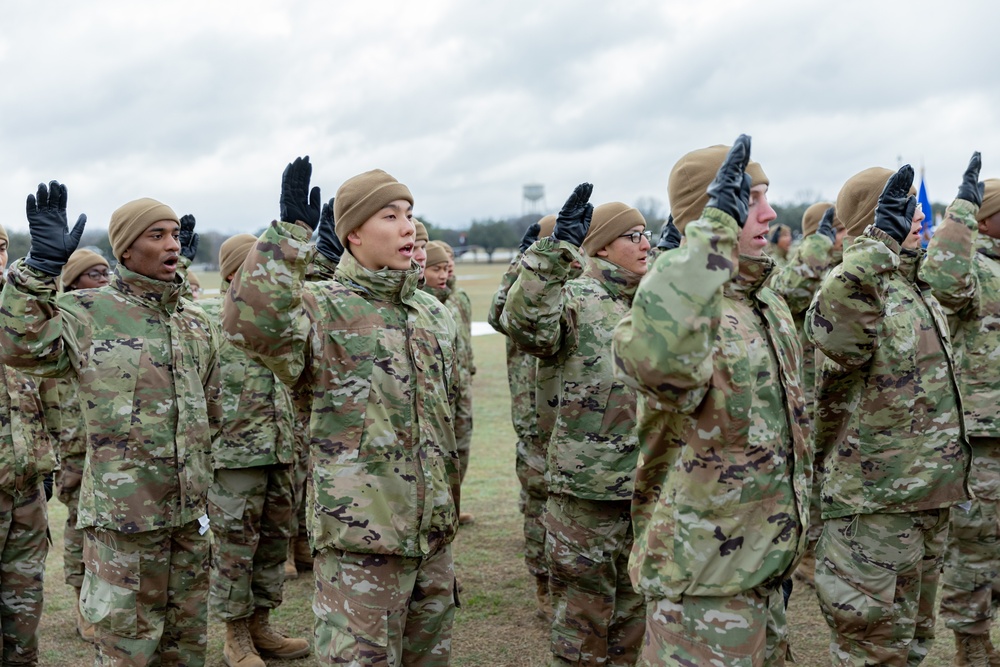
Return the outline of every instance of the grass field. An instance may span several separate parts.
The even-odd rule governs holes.
[[[454,630],[452,665],[494,667],[529,667],[547,664],[547,630],[534,616],[534,587],[522,561],[521,518],[517,510],[518,485],[514,472],[514,434],[511,427],[505,364],[504,338],[496,334],[473,338],[477,372],[474,383],[475,428],[470,468],[463,490],[463,508],[475,513],[476,523],[462,528],[454,547],[456,566],[462,586],[462,608],[458,613]],[[66,508],[54,499],[49,506],[53,542],[48,562],[45,613],[41,625],[42,667],[66,667],[92,664],[92,648],[76,638],[74,630],[72,589],[63,583],[61,550]],[[800,584],[793,595],[788,614],[792,642],[799,666],[829,665],[828,651],[829,633],[812,591]],[[311,603],[313,585],[310,575],[285,583],[285,602],[272,616],[278,626],[291,633],[311,637],[313,618]],[[460,284],[471,296],[475,319],[483,320],[505,264],[459,265]],[[949,665],[953,654],[952,635],[939,622],[937,643],[925,664],[934,667]],[[208,666],[221,667],[224,625],[210,621],[209,632]],[[294,661],[268,661],[269,666],[315,666],[313,657]],[[218,288],[218,276],[198,274],[207,289]]]

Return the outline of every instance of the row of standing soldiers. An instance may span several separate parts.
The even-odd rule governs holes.
[[[3,665],[36,665],[47,530],[43,477],[59,452],[58,493],[71,510],[66,535],[66,578],[76,590],[78,632],[96,643],[95,665],[202,665],[205,661],[208,613],[227,624],[222,660],[231,667],[262,667],[265,658],[298,659],[314,651],[325,664],[447,664],[452,620],[458,597],[450,546],[459,522],[473,519],[458,506],[471,440],[471,311],[468,296],[454,285],[454,255],[446,244],[428,242],[426,229],[412,218],[412,197],[406,187],[379,169],[352,178],[325,205],[308,185],[312,167],[306,157],[289,164],[282,179],[281,216],[262,236],[235,235],[220,247],[221,297],[195,301],[187,268],[198,247],[195,220],[147,197],[116,209],[108,229],[116,266],[87,249],[76,250],[87,216],[69,228],[66,187],[53,180],[26,200],[31,249],[7,271],[2,298],[4,397],[0,497],[4,510],[0,619],[3,630]],[[270,624],[269,613],[280,604],[289,558],[316,571],[316,642],[286,636]],[[6,266],[6,233],[0,237],[0,258]]]
[[[552,665],[779,665],[791,658],[785,614],[793,576],[814,588],[831,631],[830,660],[835,665],[918,665],[933,642],[939,592],[946,625],[955,632],[956,665],[1000,665],[990,638],[992,583],[998,577],[997,508],[1000,486],[1000,373],[994,359],[1000,350],[1000,178],[979,182],[980,155],[973,154],[958,192],[925,252],[921,247],[922,212],[914,195],[912,169],[866,169],[847,180],[834,203],[817,203],[804,213],[802,242],[791,254],[767,252],[775,213],[766,200],[769,182],[761,165],[750,160],[750,138],[742,135],[734,144],[691,151],[676,162],[669,179],[670,215],[654,248],[639,211],[618,203],[589,206],[590,184],[579,186],[559,214],[530,229],[493,300],[489,322],[506,336],[528,571],[536,577],[539,615],[550,620]]]

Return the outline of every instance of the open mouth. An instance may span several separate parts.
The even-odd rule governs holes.
[[[411,242],[410,244],[407,244],[400,248],[399,252],[403,255],[407,257],[412,257],[414,246]]]
[[[173,257],[164,261],[164,265],[172,269],[176,269],[177,264],[179,258]]]

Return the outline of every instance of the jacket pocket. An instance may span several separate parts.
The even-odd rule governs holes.
[[[111,634],[127,638],[138,638],[138,624],[137,601],[140,584],[140,554],[123,551],[103,542],[89,530],[85,536],[83,559],[85,564],[85,571],[79,603],[81,615],[91,623],[98,624]]]

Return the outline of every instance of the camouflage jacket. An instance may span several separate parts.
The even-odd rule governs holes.
[[[370,272],[345,252],[333,281],[303,282],[312,251],[308,232],[298,225],[275,221],[263,234],[243,266],[262,266],[264,271],[240,271],[229,289],[223,308],[223,331],[230,340],[273,371],[286,385],[310,392],[310,457],[314,504],[308,518],[314,548],[421,557],[453,539],[457,526],[459,471],[454,429],[456,333],[450,314],[437,300],[417,290],[419,270]]]
[[[0,300],[0,338],[3,362],[45,377],[75,376],[79,382],[79,397],[87,432],[87,452],[79,505],[79,527],[94,526],[129,533],[183,525],[200,518],[206,511],[206,492],[212,477],[210,457],[211,442],[219,433],[221,414],[218,349],[211,323],[200,307],[180,296],[182,282],[165,283],[136,274],[119,264],[108,287],[56,294],[56,279],[27,267],[21,260],[12,266]]]
[[[809,338],[804,325],[806,312],[825,275],[829,272],[833,261],[832,241],[822,234],[814,233],[805,238],[791,253],[787,263],[773,272],[770,286],[775,292],[783,297],[792,315],[802,349],[801,382],[807,408],[811,414],[814,401],[815,371],[815,346]]]
[[[457,376],[455,404],[455,434],[459,451],[468,451],[471,442],[473,426],[472,385],[472,376],[474,372],[472,360],[471,321],[468,328],[464,327],[459,301],[451,288],[433,288],[423,285],[419,288],[437,299],[451,313],[456,331],[456,366]]]
[[[47,382],[40,388],[33,379],[14,368],[0,365],[0,383],[4,389],[0,393],[0,491],[16,496],[36,491],[41,475],[52,470],[55,463],[52,446],[51,432],[57,430],[56,415],[58,396],[51,382]]]
[[[774,263],[767,257],[752,258],[738,255],[738,225],[729,215],[708,207],[700,219],[685,227],[686,244],[661,255],[640,285],[630,314],[615,330],[613,348],[619,377],[642,393],[639,430],[643,437],[632,510],[636,539],[629,566],[634,586],[648,597],[678,599],[680,595],[727,596],[763,585],[774,586],[790,573],[805,547],[812,461],[803,431],[806,421],[799,379],[800,350],[788,306],[766,284]]]
[[[87,446],[86,426],[79,398],[79,383],[75,376],[68,376],[55,380],[58,399],[58,430],[52,431],[59,461],[64,458],[85,455]]]
[[[1000,437],[1000,317],[1000,240],[979,233],[976,218],[977,208],[968,202],[957,199],[948,209],[944,220],[937,228],[928,245],[926,258],[920,269],[920,277],[930,285],[933,293],[949,317],[963,403],[966,428],[970,437]]]
[[[242,350],[223,338],[219,344],[220,367],[222,384],[223,427],[220,437],[213,443],[212,456],[214,469],[238,469],[269,465],[293,463],[295,454],[294,423],[295,412],[288,389],[270,370],[249,358]],[[222,281],[220,297],[201,300],[199,304],[215,323],[219,321],[229,281]]]
[[[488,324],[506,337],[506,352],[507,372],[511,403],[511,420],[517,439],[516,452],[517,458],[533,469],[540,472],[545,472],[545,447],[538,439],[538,410],[536,404],[536,371],[538,360],[519,348],[503,328],[500,320],[509,290],[516,280],[519,271],[521,255],[519,253],[513,260],[501,279],[501,284],[492,298],[488,315]]]
[[[570,280],[573,260],[582,260],[576,247],[548,237],[537,242],[523,254],[520,274],[508,293],[501,320],[502,326],[521,348],[536,356],[552,360],[558,366],[559,390],[555,422],[547,447],[547,480],[550,493],[562,493],[592,500],[626,500],[631,498],[638,447],[635,432],[635,392],[615,379],[610,347],[611,332],[627,313],[640,277],[600,258],[590,258],[583,276]]]
[[[971,455],[965,431],[946,318],[928,285],[916,277],[922,251],[902,251],[896,241],[872,225],[845,250],[842,263],[825,279],[807,315],[807,327],[818,348],[826,357],[818,370],[815,439],[817,454],[823,458],[821,501],[823,518],[884,512],[908,512],[946,507],[969,497],[966,481]]]

